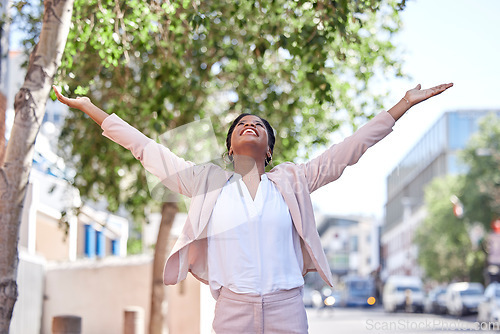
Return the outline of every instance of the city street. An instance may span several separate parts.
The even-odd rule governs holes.
[[[483,333],[496,332],[500,329],[500,323],[480,323],[476,322],[476,316],[472,315],[460,318],[427,314],[387,313],[380,307],[368,309],[349,308],[321,309],[323,310],[307,309],[309,324],[309,333],[314,334],[345,333],[349,334],[372,333],[435,333],[437,332],[448,333],[464,331],[475,333]]]

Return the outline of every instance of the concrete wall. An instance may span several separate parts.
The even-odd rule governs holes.
[[[42,334],[51,334],[51,321],[54,316],[70,314],[82,317],[82,334],[117,333],[123,333],[123,317],[124,309],[130,306],[138,306],[144,308],[144,315],[147,323],[149,319],[151,285],[152,259],[149,255],[123,258],[111,257],[97,261],[93,260],[83,260],[71,263],[51,264],[47,266],[46,275],[45,296],[42,323]]]
[[[42,257],[30,255],[24,250],[21,249],[19,255],[19,261],[17,281],[18,287],[18,298],[15,305],[9,333],[12,334],[40,334],[42,315],[42,308],[44,292],[44,281],[45,261]]]
[[[9,334],[51,334],[52,317],[59,315],[76,315],[82,317],[82,334],[123,334],[124,309],[130,306],[138,306],[144,309],[145,334],[149,323],[152,261],[151,256],[133,256],[125,258],[112,257],[99,260],[80,260],[76,262],[54,263],[47,264],[43,257],[30,255],[21,248],[18,275],[19,296],[15,306]],[[192,275],[188,275],[187,279],[178,285],[166,287],[168,295],[168,303],[166,307],[168,311],[167,322],[170,330],[168,334],[199,334],[210,333],[215,301],[210,294],[208,287],[199,283]],[[204,302],[200,302],[200,288],[205,290]],[[204,320],[200,321],[201,313],[204,313]]]

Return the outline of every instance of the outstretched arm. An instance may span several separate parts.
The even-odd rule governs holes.
[[[93,104],[89,98],[85,97],[69,98],[64,96],[58,91],[57,87],[53,86],[53,88],[58,100],[62,103],[68,105],[69,107],[78,109],[84,112],[90,117],[99,125],[101,125],[105,118],[106,118],[110,115]]]
[[[427,89],[421,90],[421,85],[419,84],[414,88],[407,91],[404,97],[394,106],[387,111],[396,121],[408,110],[413,106],[417,104],[443,92],[454,85],[451,83],[447,84],[443,84]]]
[[[114,114],[110,115],[96,106],[86,97],[68,98],[60,94],[56,87],[53,87],[59,101],[73,108],[81,110],[91,117],[104,130],[103,135],[122,146],[131,151],[135,158],[140,160],[145,169],[157,177],[166,186],[173,191],[190,197],[193,196],[195,187],[195,164],[178,157],[167,148],[149,138]]]
[[[379,113],[369,122],[359,129],[352,135],[348,137],[342,142],[332,146],[322,154],[316,158],[302,165],[309,185],[309,191],[312,192],[322,186],[337,179],[343,172],[346,167],[357,162],[367,149],[382,139],[391,132],[394,124],[408,109],[417,104],[443,92],[454,85],[450,83],[437,86],[428,89],[422,90],[420,84],[414,88],[407,91],[404,97],[393,107],[386,112]]]

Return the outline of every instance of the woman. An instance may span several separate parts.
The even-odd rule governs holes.
[[[187,221],[165,265],[164,284],[175,284],[185,279],[188,272],[210,287],[213,295],[217,299],[213,328],[216,333],[307,333],[307,318],[301,295],[304,275],[309,271],[317,271],[327,284],[332,285],[331,273],[316,229],[310,193],[322,186],[337,179],[348,165],[356,163],[365,151],[392,131],[393,124],[411,107],[450,88],[454,84],[445,84],[421,91],[420,85],[406,92],[405,96],[392,108],[379,114],[343,142],[332,146],[316,158],[303,164],[282,163],[266,174],[265,167],[272,159],[274,144],[274,132],[266,120],[254,115],[244,114],[239,116],[230,127],[226,141],[229,157],[234,167],[234,173],[213,164],[195,165],[176,156],[165,147],[148,138],[114,114],[110,115],[93,105],[87,97],[72,99],[62,96],[54,86],[59,101],[86,113],[103,128],[103,135],[130,150],[146,169],[158,177],[169,189],[192,198]]]

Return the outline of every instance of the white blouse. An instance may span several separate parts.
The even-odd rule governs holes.
[[[290,289],[301,286],[305,283],[302,274],[303,262],[300,239],[293,225],[288,207],[280,193],[273,183],[269,181],[266,175],[262,175],[255,198],[253,200],[240,174],[234,174],[225,185],[218,198],[208,224],[208,273],[210,289],[214,291],[218,290],[223,286],[236,293],[256,293],[262,295],[273,291]]]

